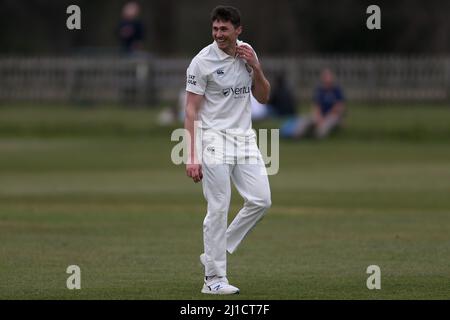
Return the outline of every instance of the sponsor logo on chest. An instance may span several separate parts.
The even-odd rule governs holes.
[[[226,97],[230,95],[231,94],[233,94],[235,98],[237,98],[245,95],[250,93],[250,86],[244,86],[242,87],[233,88],[233,87],[223,89],[222,91],[224,96]]]

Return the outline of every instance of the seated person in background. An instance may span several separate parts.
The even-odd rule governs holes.
[[[311,115],[297,117],[293,119],[290,119],[283,124],[280,131],[282,137],[289,138],[301,138],[307,135],[312,131],[315,137],[321,139],[327,136],[336,128],[341,124],[344,114],[344,98],[341,88],[335,84],[334,76],[331,70],[327,69],[324,69],[321,74],[321,83],[315,90],[313,101],[313,111]]]
[[[335,84],[334,75],[330,69],[323,69],[321,76],[321,84],[316,90],[314,96],[313,114],[312,118],[315,131],[315,136],[318,138],[324,138],[341,123],[344,113],[344,97],[341,88]]]
[[[276,116],[281,117],[290,117],[296,115],[296,105],[294,96],[288,85],[284,74],[279,74],[276,78],[275,85],[273,89],[270,97],[269,104],[271,109],[271,113]]]

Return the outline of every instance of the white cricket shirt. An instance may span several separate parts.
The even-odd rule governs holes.
[[[251,91],[253,72],[251,68],[247,66],[244,59],[237,57],[232,57],[220,49],[215,41],[203,49],[194,57],[187,70],[186,91],[200,95],[204,95],[205,101],[204,105],[199,109],[199,120],[202,128],[206,129],[234,131],[239,134],[246,134],[251,131]],[[237,45],[247,44],[242,41],[238,40]]]

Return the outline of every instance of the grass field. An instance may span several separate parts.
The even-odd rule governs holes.
[[[223,299],[201,295],[202,269],[197,258],[202,251],[202,223],[206,209],[200,185],[192,183],[185,175],[183,166],[174,166],[170,160],[170,152],[175,143],[170,141],[171,129],[155,126],[155,111],[99,108],[94,109],[38,106],[2,106],[0,112],[0,299]],[[450,299],[450,109],[446,107],[416,106],[378,107],[353,106],[344,130],[327,141],[282,141],[280,148],[280,172],[270,177],[273,205],[266,217],[249,236],[237,252],[229,257],[229,279],[241,289],[241,294],[225,299]],[[81,267],[81,290],[67,290],[65,269],[72,263]],[[381,268],[381,290],[368,290],[366,268],[373,263]],[[232,198],[230,220],[243,203],[235,191]],[[277,125],[275,123],[261,123],[260,127]]]

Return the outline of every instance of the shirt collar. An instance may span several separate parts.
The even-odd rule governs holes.
[[[233,57],[229,55],[225,52],[219,48],[217,43],[214,39],[213,46],[214,50],[215,50],[219,57],[219,58],[223,60],[229,58],[233,58]],[[237,45],[240,45],[242,42],[243,41],[237,40]]]

